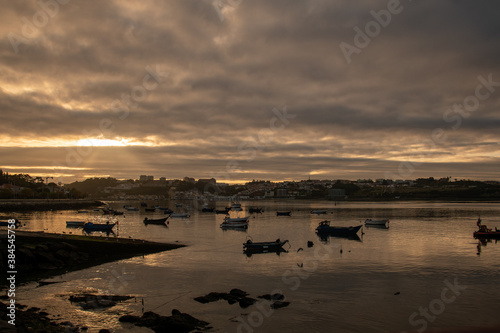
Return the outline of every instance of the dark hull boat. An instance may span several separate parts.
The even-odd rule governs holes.
[[[290,216],[291,212],[289,211],[277,211],[276,214],[278,216]]]
[[[320,234],[326,234],[334,236],[345,236],[356,235],[359,230],[361,229],[362,225],[356,226],[343,227],[339,226],[330,226],[329,221],[322,221],[316,229],[317,233]]]
[[[478,230],[473,233],[474,238],[481,239],[500,239],[500,230],[499,230],[495,227],[494,231],[481,223],[481,219],[479,218],[477,222]]]
[[[254,242],[251,240],[247,240],[243,245],[243,249],[244,253],[258,253],[279,252],[287,252],[283,247],[289,240],[282,241],[279,239],[273,242]]]
[[[112,231],[112,230],[116,223],[96,224],[97,223],[88,222],[83,225],[84,230],[87,231],[108,231],[106,232]]]
[[[148,212],[154,212],[157,210],[154,208],[145,208],[145,211]]]
[[[166,220],[167,222],[168,217],[163,218],[159,219],[149,219],[146,217],[143,222],[143,223],[147,225],[148,224],[165,225]]]
[[[495,231],[483,232],[477,231],[473,233],[474,238],[480,239],[478,238],[487,239],[500,239],[500,231]]]

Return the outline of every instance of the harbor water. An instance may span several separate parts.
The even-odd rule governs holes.
[[[177,212],[190,212],[190,218],[170,218],[167,226],[143,224],[144,218],[162,218],[163,212],[126,211],[115,228],[118,237],[188,245],[180,249],[108,263],[52,278],[57,283],[39,287],[34,281],[18,288],[17,303],[39,307],[57,319],[88,327],[90,332],[103,328],[127,332],[146,332],[150,330],[120,323],[117,318],[124,314],[140,314],[145,310],[168,316],[174,308],[210,323],[212,332],[399,332],[447,327],[500,325],[497,306],[500,295],[500,246],[495,240],[480,242],[472,237],[478,217],[490,228],[500,227],[500,207],[499,203],[465,202],[346,202],[289,200],[242,202],[243,211],[230,213],[233,217],[251,215],[248,230],[221,230],[220,225],[224,216],[203,212],[187,201],[182,207],[169,204]],[[14,214],[24,225],[23,230],[80,234],[82,229],[66,228],[65,221],[85,219],[99,212],[78,213],[74,211],[30,212]],[[291,305],[278,309],[271,309],[268,304],[258,303],[247,308],[221,301],[205,304],[197,303],[194,298],[214,291],[227,292],[234,288],[244,290],[252,297],[280,292]],[[351,226],[362,224],[366,218],[390,220],[389,228],[363,226],[358,239],[318,237],[314,230],[321,220],[330,220],[332,225]],[[92,292],[117,295],[131,295],[136,297],[106,309],[86,310],[69,302],[68,295],[80,292]],[[250,238],[254,241],[290,240],[285,252],[245,255],[241,245]],[[126,204],[139,207],[139,202],[109,202],[110,206],[120,210]],[[248,214],[249,207],[263,207],[262,214]],[[327,215],[310,214],[313,209],[326,209]],[[292,216],[276,216],[276,211],[290,211]],[[227,203],[218,201],[217,208],[222,209]],[[88,237],[115,237],[98,234]]]

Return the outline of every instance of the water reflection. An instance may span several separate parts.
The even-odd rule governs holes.
[[[362,238],[357,235],[358,234],[340,235],[332,235],[327,233],[317,232],[316,234],[321,241],[326,244],[330,243],[330,238],[337,239],[337,240],[342,239],[352,240],[355,241],[362,242]]]
[[[331,202],[271,201],[245,202],[242,207],[264,207],[263,214],[254,214],[248,230],[220,228],[221,215],[192,211],[190,221],[172,220],[168,228],[143,225],[144,216],[156,219],[164,217],[163,211],[149,212],[127,212],[125,217],[120,217],[119,231],[121,237],[173,243],[178,242],[189,246],[180,249],[120,261],[66,274],[65,282],[34,289],[26,286],[19,295],[19,303],[41,307],[51,313],[61,313],[63,318],[93,328],[101,328],[106,321],[107,327],[118,330],[123,328],[116,318],[116,312],[141,313],[141,303],[125,304],[112,311],[87,314],[54,295],[71,292],[90,285],[103,292],[119,286],[121,293],[144,296],[146,309],[168,316],[172,308],[189,309],[190,314],[209,321],[218,331],[236,332],[239,324],[229,319],[241,315],[241,310],[224,304],[215,304],[210,307],[195,302],[192,295],[202,295],[210,292],[239,288],[255,295],[271,292],[275,288],[282,289],[293,305],[273,313],[258,331],[329,332],[333,326],[340,332],[415,331],[407,321],[410,315],[440,295],[445,278],[452,281],[456,278],[468,288],[433,323],[429,322],[429,328],[466,325],[473,321],[491,322],[497,315],[496,307],[499,296],[497,285],[499,270],[500,252],[492,240],[473,240],[472,234],[476,226],[477,214],[494,220],[499,217],[500,207],[494,203],[430,203],[422,202],[400,203],[339,203],[334,208]],[[315,229],[322,218],[309,213],[314,209],[328,209],[336,225],[348,226],[367,217],[391,219],[391,230],[367,226],[354,237],[338,237],[334,235],[316,235]],[[16,217],[27,224],[27,230],[67,233],[65,221],[75,219],[74,211],[18,213]],[[242,245],[250,235],[256,240],[289,239],[293,247],[287,251],[242,254]],[[166,305],[159,295],[172,295],[189,294]],[[293,211],[289,218],[276,217],[276,211]],[[306,245],[317,236],[320,241],[311,248]],[[112,203],[117,210],[125,203]],[[222,203],[217,203],[216,209],[222,208]],[[94,236],[107,237],[100,232]],[[395,296],[395,291],[401,291],[401,295]]]
[[[479,239],[477,246],[477,255],[480,255],[483,249],[482,248],[487,246],[487,245],[492,243],[496,244],[498,243],[498,239],[488,239],[482,238],[484,239]]]

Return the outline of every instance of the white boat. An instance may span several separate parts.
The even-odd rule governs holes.
[[[371,220],[373,219],[366,219],[365,221],[365,225],[385,225],[389,223],[389,220],[387,219]]]
[[[317,215],[322,214],[327,214],[327,210],[313,210],[312,209],[311,214],[319,214]]]
[[[176,218],[188,218],[191,216],[187,213],[173,213],[169,215],[171,216],[169,217]]]

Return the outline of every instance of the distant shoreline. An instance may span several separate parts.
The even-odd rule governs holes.
[[[103,202],[97,200],[77,199],[2,199],[0,202],[0,212],[27,211],[55,210],[80,209],[105,205]]]

